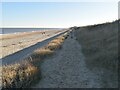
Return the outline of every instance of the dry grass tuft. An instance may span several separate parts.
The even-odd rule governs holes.
[[[18,87],[16,88],[26,87],[33,82],[31,81],[37,79],[36,76],[37,75],[39,70],[38,69],[38,68],[34,66],[28,62],[29,63],[21,64],[17,64],[5,66],[3,66],[2,71],[3,72],[2,77],[2,87],[5,88],[11,88]]]
[[[20,63],[19,64],[15,64],[4,66],[1,68],[0,66],[0,69],[2,69],[2,74],[3,72],[2,79],[2,87],[5,88],[21,88],[30,86],[30,85],[36,81],[38,81],[41,77],[40,72],[40,68],[41,60],[42,60],[48,56],[52,55],[57,48],[59,48],[64,41],[64,37],[62,36],[59,37],[52,41],[46,46],[42,48],[39,48],[33,52],[30,56]]]
[[[62,48],[61,45],[61,43],[63,43],[65,39],[64,37],[60,37],[58,38],[57,38],[49,43],[46,47],[50,49],[50,50],[54,50]]]
[[[41,48],[36,50],[32,53],[31,57],[34,59],[38,58],[42,58],[42,59],[47,57],[48,56],[52,55],[53,53],[54,52],[49,49]]]

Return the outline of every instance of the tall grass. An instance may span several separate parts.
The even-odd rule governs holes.
[[[39,69],[31,64],[32,63],[27,63],[23,64],[16,64],[8,66],[3,66],[2,72],[3,70],[2,81],[2,87],[7,88],[11,88],[18,87],[16,88],[26,87],[31,84],[35,79],[36,81],[38,77],[35,76],[38,76]]]
[[[61,43],[63,43],[64,39],[64,37],[60,37],[62,38],[57,38],[49,43],[47,43],[49,44],[45,47],[48,48],[51,50],[56,50],[57,48],[61,48]]]
[[[52,54],[56,51],[55,50],[60,48],[65,39],[64,39],[65,37],[63,36],[61,36],[57,38],[49,43],[49,44],[42,48],[38,48],[37,50],[33,51],[33,53],[27,58],[21,62],[16,64],[8,65],[1,67],[2,71],[2,87],[5,88],[21,88],[30,86],[30,85],[36,81],[40,80],[41,77],[40,70],[41,72],[40,68],[41,62],[46,58],[51,55],[54,55]],[[52,51],[51,49],[52,46]]]

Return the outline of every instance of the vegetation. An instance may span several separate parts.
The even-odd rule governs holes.
[[[118,22],[120,21],[116,21],[111,23],[106,23],[95,25],[88,26],[84,27],[80,27],[76,29],[75,30],[76,38],[77,36],[76,40],[81,44],[82,50],[85,56],[85,62],[87,67],[93,72],[98,75],[101,75],[100,81],[101,80],[103,84],[104,82],[103,87],[108,87],[111,85],[107,82],[111,82],[114,86],[111,87],[118,87],[118,33]]]
[[[82,46],[82,50],[86,58],[85,60],[86,62],[87,67],[92,70],[96,68],[97,68],[97,70],[103,69],[110,72],[111,73],[103,72],[104,75],[106,75],[106,78],[103,79],[108,79],[117,78],[118,66],[118,22],[120,21],[116,21],[111,23],[106,23],[97,25],[82,27],[78,27],[80,28],[76,29],[75,33],[77,38],[76,39],[81,45]],[[113,76],[109,77],[107,76],[108,74]]]
[[[47,56],[53,55],[53,54],[55,50],[60,48],[65,39],[65,38],[64,34],[63,36],[61,36],[50,42],[49,44],[42,48],[39,48],[33,52],[30,56],[21,62],[16,64],[9,65],[1,67],[0,69],[2,69],[2,87],[5,88],[21,88],[30,86],[32,83],[36,83],[34,82],[40,80],[41,76],[40,75],[40,66],[42,61],[46,58],[47,58]]]

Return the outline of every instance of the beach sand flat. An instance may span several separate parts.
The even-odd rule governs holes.
[[[2,35],[2,39],[0,36],[0,43],[1,41],[0,46],[0,51],[1,49],[0,54],[1,52],[0,57],[1,58],[2,58],[6,56],[14,53],[18,51],[31,46],[46,39],[51,37],[55,35],[56,34],[60,33],[62,31],[58,30],[60,31],[56,30],[51,30],[47,31],[48,30],[44,31],[34,32],[24,33],[16,34],[8,35],[8,38],[7,35]]]

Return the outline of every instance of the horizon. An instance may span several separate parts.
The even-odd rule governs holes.
[[[0,27],[1,30],[2,28],[57,28],[60,29],[63,28],[64,29],[64,28],[71,28],[71,27],[24,27],[24,26],[23,27],[15,26],[15,27]],[[98,25],[100,24],[112,23],[120,19],[114,20],[113,21],[109,21],[109,22],[102,22],[102,23],[97,23],[97,24],[89,24],[89,25],[84,25],[84,26],[77,26],[77,27],[85,27],[85,26]],[[76,26],[72,26],[72,27],[76,27]]]
[[[86,26],[91,25],[104,23],[108,22],[112,22],[118,19],[118,3],[108,2],[86,2],[88,3],[82,2],[3,2],[2,5],[3,14],[2,12],[3,17],[2,20],[3,24],[4,25],[0,26],[2,28],[67,28],[75,26]]]

